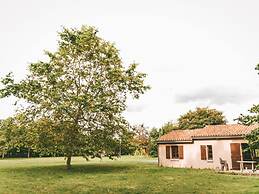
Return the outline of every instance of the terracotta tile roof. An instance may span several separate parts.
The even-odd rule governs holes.
[[[192,136],[191,135],[193,131],[194,130],[174,130],[164,135],[159,138],[159,141],[190,141],[192,140]]]
[[[229,124],[227,125],[209,125],[203,128],[196,129],[190,130],[175,130],[164,135],[160,137],[158,141],[190,141],[193,139],[197,139],[205,137],[226,137],[237,136],[241,136],[245,135],[249,133],[254,129],[258,128],[259,126],[259,125],[255,125],[247,126],[239,124]]]
[[[254,129],[258,127],[258,125],[253,125],[249,126],[238,124],[231,124],[227,125],[210,125],[200,129],[196,129],[194,135],[193,133],[192,137],[207,137],[228,136],[240,136],[245,135],[249,133]]]

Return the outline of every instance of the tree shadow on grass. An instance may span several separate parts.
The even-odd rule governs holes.
[[[48,175],[61,174],[65,175],[74,174],[85,174],[90,175],[115,173],[128,172],[126,171],[133,170],[138,167],[131,165],[124,165],[104,164],[84,164],[86,165],[80,164],[81,165],[76,164],[71,166],[73,167],[69,170],[67,170],[65,165],[44,166],[21,167],[17,168],[3,169],[4,172],[27,174],[31,176],[36,175]]]

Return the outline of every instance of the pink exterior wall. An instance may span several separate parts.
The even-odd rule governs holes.
[[[188,168],[210,168],[214,169],[219,168],[221,167],[220,162],[220,158],[227,161],[230,170],[232,168],[231,153],[230,147],[230,143],[245,143],[245,140],[241,139],[225,140],[221,139],[223,140],[196,140],[195,139],[193,143],[185,144],[160,144],[158,145],[159,157],[159,166],[173,167]],[[183,150],[184,159],[180,160],[181,159],[166,159],[166,146],[171,146],[174,145],[183,145]],[[211,161],[205,160],[201,160],[200,145],[212,145],[213,156],[213,160]]]

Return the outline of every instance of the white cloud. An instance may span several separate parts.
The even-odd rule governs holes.
[[[259,94],[259,92],[252,89],[245,88],[241,89],[239,87],[235,86],[228,86],[230,87],[222,86],[215,86],[211,85],[211,86],[199,89],[200,90],[190,91],[181,94],[177,94],[175,97],[176,102],[179,103],[200,102],[207,102],[212,105],[216,105],[233,104],[238,105],[241,103],[246,103],[258,98]]]

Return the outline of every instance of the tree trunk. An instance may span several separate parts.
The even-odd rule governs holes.
[[[71,168],[71,156],[67,156],[66,166],[69,171]]]
[[[4,159],[5,155],[4,151],[2,154],[2,159]]]
[[[28,150],[27,157],[30,158],[30,148],[28,148]]]

